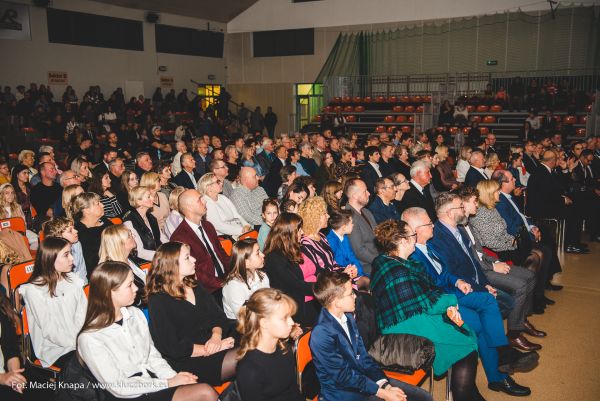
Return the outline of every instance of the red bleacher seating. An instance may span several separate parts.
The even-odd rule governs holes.
[[[376,102],[379,103],[384,103],[386,100],[387,99],[383,96],[377,96],[376,98]]]
[[[356,103],[360,103],[364,100],[359,96],[355,96],[353,99],[354,102]]]
[[[587,117],[586,115],[579,117],[579,124],[586,124],[587,122]]]
[[[365,111],[365,107],[361,105],[357,106],[356,106],[354,110],[356,112],[363,112]]]
[[[370,96],[366,96],[363,100],[364,103],[371,103],[372,99]]]
[[[347,116],[346,117],[346,121],[350,123],[356,122],[356,116],[354,115],[349,115]]]
[[[393,107],[392,111],[397,113],[402,112],[403,112],[404,109],[403,106],[397,105]]]
[[[586,128],[578,128],[576,131],[576,136],[581,137],[582,137],[586,136]]]
[[[345,103],[350,103],[352,100],[350,96],[345,96],[342,98],[342,102]]]
[[[407,120],[406,116],[400,115],[398,116],[397,116],[395,121],[401,123],[407,122],[405,121]]]
[[[487,112],[489,108],[488,107],[487,105],[478,105],[476,109],[476,111],[482,113]]]
[[[412,128],[409,126],[402,126],[401,129],[402,133],[410,133],[412,132]]]
[[[418,113],[422,113],[424,111],[424,107],[422,105],[418,105],[420,106],[417,106],[416,111]]]
[[[410,97],[408,96],[401,96],[400,101],[400,102],[405,103],[409,103],[410,101]]]
[[[345,112],[353,112],[354,109],[353,106],[345,106],[343,110]]]
[[[391,96],[388,98],[388,102],[393,103],[397,103],[398,101],[398,97],[396,96]]]
[[[376,127],[375,132],[377,133],[381,133],[385,132],[386,129],[385,126],[380,125]]]
[[[387,128],[387,132],[390,133],[392,133],[396,131],[397,127],[395,126],[390,126]]]
[[[494,113],[497,113],[502,112],[502,106],[500,105],[492,105],[489,110]]]
[[[393,122],[394,122],[394,116],[389,115],[384,118],[384,122],[388,123]]]
[[[411,105],[409,105],[405,107],[405,112],[410,113],[414,112],[415,111],[415,107]]]
[[[342,112],[343,110],[342,106],[335,106],[333,110],[335,111],[333,112],[339,113],[337,112]]]
[[[577,120],[576,116],[569,115],[564,117],[563,122],[565,124],[575,124]]]
[[[496,121],[496,117],[492,116],[485,116],[482,121],[483,121],[484,124],[495,123]]]

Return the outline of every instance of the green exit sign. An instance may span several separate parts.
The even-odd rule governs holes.
[[[498,64],[498,61],[496,60],[486,60],[486,65],[489,66],[494,66]]]

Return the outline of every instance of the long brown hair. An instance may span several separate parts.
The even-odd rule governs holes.
[[[40,286],[47,285],[49,293],[53,297],[57,296],[55,292],[58,281],[62,278],[68,280],[67,273],[58,273],[55,268],[55,263],[60,251],[70,244],[66,239],[51,236],[46,238],[41,242],[37,252],[33,272],[28,282]]]
[[[240,347],[237,353],[238,359],[242,359],[247,352],[254,350],[257,346],[260,339],[260,320],[267,317],[272,314],[276,307],[281,304],[286,304],[289,309],[289,315],[292,316],[296,313],[297,306],[294,300],[279,289],[269,288],[264,288],[258,290],[252,294],[248,301],[240,308],[237,330],[241,335]],[[285,344],[288,339],[280,339],[278,342],[279,347],[285,352],[286,348]]]
[[[151,268],[146,280],[146,299],[154,294],[163,293],[167,294],[176,299],[185,300],[185,287],[195,288],[197,285],[196,279],[193,275],[185,277],[182,283],[179,279],[179,266],[178,262],[181,251],[186,246],[189,250],[189,245],[179,242],[172,241],[161,245],[157,250],[153,258]]]
[[[112,299],[112,291],[118,289],[125,281],[131,271],[130,267],[126,263],[113,261],[108,261],[98,265],[93,271],[90,277],[89,286],[88,305],[85,320],[82,328],[80,334],[85,332],[99,330],[109,326],[115,322],[115,308]]]
[[[233,245],[230,263],[230,271],[224,281],[224,284],[235,279],[239,280],[246,284],[249,290],[251,289],[249,281],[248,272],[246,265],[246,262],[251,256],[255,247],[253,246],[257,244],[257,240],[250,238],[238,241]],[[256,272],[260,280],[264,279],[265,274],[261,269],[257,269]]]
[[[298,214],[285,212],[279,215],[272,226],[266,241],[264,249],[265,254],[275,251],[279,251],[293,263],[299,264],[303,262],[300,246],[298,231],[302,226],[302,219]]]

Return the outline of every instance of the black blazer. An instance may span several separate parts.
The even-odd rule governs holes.
[[[267,152],[263,150],[262,152],[258,153],[255,157],[256,160],[259,164],[262,170],[265,175],[269,173],[271,166],[273,162],[270,158],[266,153]]]
[[[540,164],[530,177],[528,183],[526,209],[526,215],[533,217],[546,217],[555,218],[563,216],[565,205],[563,197],[564,193],[563,187],[561,181],[542,164]]]
[[[471,166],[467,172],[464,183],[465,186],[476,187],[479,182],[483,180],[488,179],[486,177],[477,170]]]
[[[277,158],[272,162],[270,169],[268,173],[263,181],[263,187],[270,198],[277,198],[277,192],[282,183],[282,179],[280,173],[283,166],[282,162]]]
[[[534,157],[524,153],[523,156],[523,163],[525,168],[528,173],[533,174],[536,170],[540,164]]]
[[[144,246],[144,249],[151,250],[156,250],[161,244],[160,235],[160,231],[157,219],[149,210],[146,213],[146,217],[150,225],[150,228],[147,227],[142,217],[135,208],[131,208],[123,217],[123,221],[131,221],[134,228],[140,237]]]
[[[172,182],[179,186],[181,186],[188,189],[195,189],[196,187],[192,181],[191,180],[188,174],[183,170],[182,169],[172,180]],[[193,174],[196,181],[200,178],[196,172],[195,173],[195,170]]]
[[[430,192],[429,185],[423,188],[423,194],[414,186],[411,181],[410,185],[410,189],[406,191],[399,205],[398,210],[401,214],[405,210],[411,207],[419,207],[425,209],[432,222],[437,221],[437,215],[435,211],[435,207],[433,199]]]
[[[374,199],[375,194],[374,187],[376,181],[380,178],[375,169],[371,164],[367,162],[364,166],[360,174],[361,179],[364,181],[371,196],[370,197],[371,200]]]
[[[270,286],[281,290],[294,299],[299,308],[293,319],[305,326],[313,326],[317,318],[317,312],[315,308],[315,302],[310,302],[309,306],[304,300],[305,296],[313,296],[313,284],[304,281],[303,273],[298,264],[292,262],[279,251],[275,251],[268,253],[265,257],[264,270],[269,278]]]

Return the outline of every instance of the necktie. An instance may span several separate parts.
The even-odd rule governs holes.
[[[218,276],[221,280],[225,276],[223,268],[220,261],[214,252],[206,235],[202,227],[199,225],[199,231],[202,237],[205,246],[210,256]]]
[[[457,230],[453,232],[455,237],[462,249],[467,255],[471,261],[475,271],[475,281],[479,284],[479,280],[475,262],[472,257],[470,252],[464,243],[461,235],[459,231]]]
[[[435,253],[431,248],[427,247],[427,254],[433,263],[432,264],[438,273],[441,274],[442,270],[442,266],[440,260]]]

